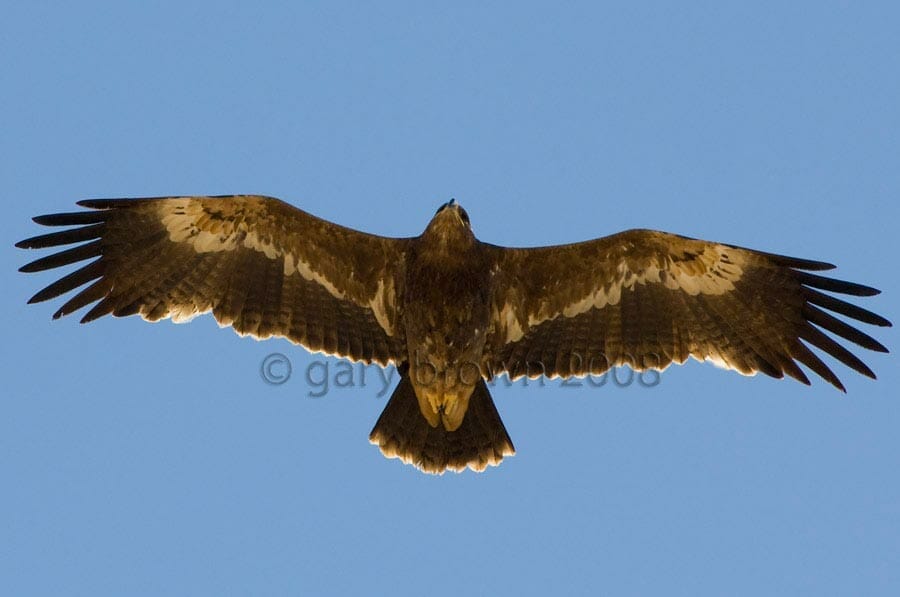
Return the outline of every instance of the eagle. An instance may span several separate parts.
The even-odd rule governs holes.
[[[875,326],[891,326],[887,319],[835,296],[839,294],[863,297],[880,293],[874,288],[813,273],[834,265],[640,228],[574,244],[528,248],[506,248],[477,240],[467,213],[454,199],[441,206],[420,236],[388,239],[327,222],[271,196],[239,195],[84,200],[77,203],[85,210],[34,217],[35,223],[64,229],[23,240],[16,247],[38,249],[74,245],[26,264],[19,271],[37,272],[91,260],[35,294],[28,303],[41,302],[85,286],[54,313],[54,319],[92,304],[80,321],[85,323],[109,314],[181,322],[211,311],[219,325],[259,339],[282,337],[311,351],[384,366],[396,366],[401,379],[368,438],[388,457],[397,458],[428,473],[486,469],[516,452],[485,383],[498,375],[561,378],[602,374],[613,366],[660,370],[691,357],[748,375],[788,376],[810,385],[801,364],[843,392],[842,382],[810,348],[814,347],[873,380],[876,374],[833,336],[873,351],[888,352],[877,340],[835,315]]]

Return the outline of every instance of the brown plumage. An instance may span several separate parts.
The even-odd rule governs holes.
[[[809,385],[801,364],[843,391],[841,381],[808,346],[815,347],[865,376],[876,377],[866,365],[826,332],[870,350],[888,352],[878,341],[828,312],[877,326],[891,326],[886,319],[825,292],[859,296],[878,294],[873,288],[809,273],[833,268],[831,264],[776,255],[649,230],[635,230],[572,245],[522,249],[505,248],[479,242],[472,233],[466,212],[453,201],[443,205],[420,237],[394,239],[365,234],[320,219],[271,197],[227,196],[82,201],[89,210],[35,217],[39,225],[71,227],[19,242],[21,249],[77,245],[29,263],[20,271],[37,272],[91,259],[86,265],[38,292],[29,302],[39,302],[84,287],[53,314],[56,318],[92,304],[82,320],[137,314],[152,322],[170,317],[180,322],[210,310],[220,324],[259,338],[284,337],[308,349],[381,365],[397,365],[402,378],[369,438],[385,453],[433,473],[494,465],[515,451],[484,383],[494,375],[567,377],[601,373],[616,365],[658,370],[694,357],[748,374],[787,375]]]

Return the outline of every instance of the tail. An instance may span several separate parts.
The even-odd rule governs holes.
[[[435,474],[440,474],[449,469],[459,472],[468,467],[476,471],[482,471],[489,465],[498,466],[503,458],[514,454],[515,450],[494,404],[484,380],[479,380],[469,401],[468,407],[461,426],[453,432],[446,431],[442,425],[432,427],[421,413],[412,383],[407,375],[401,375],[400,382],[369,436],[370,442],[378,446],[387,458],[399,458],[407,464],[412,464],[424,472]]]

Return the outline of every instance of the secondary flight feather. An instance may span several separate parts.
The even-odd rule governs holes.
[[[886,348],[851,322],[890,327],[887,319],[834,295],[873,296],[879,290],[813,273],[834,268],[831,264],[773,254],[651,230],[632,230],[586,242],[539,248],[504,248],[479,241],[473,234],[467,213],[454,201],[442,205],[420,237],[383,238],[330,223],[272,197],[242,196],[90,200],[78,203],[87,210],[35,217],[36,223],[65,229],[18,242],[20,248],[39,249],[76,245],[28,263],[19,271],[38,272],[88,260],[87,264],[42,289],[28,302],[40,302],[82,288],[55,312],[54,319],[90,305],[82,323],[107,315],[183,321],[210,311],[219,323],[256,338],[283,337],[310,350],[384,366],[396,365],[401,374],[399,384],[369,437],[385,453],[432,473],[496,465],[515,450],[484,382],[497,374],[560,377],[600,374],[617,365],[659,370],[692,357],[749,375],[789,376],[809,385],[801,365],[843,391],[841,381],[810,345],[869,378],[876,375],[835,337],[869,350],[887,352]]]

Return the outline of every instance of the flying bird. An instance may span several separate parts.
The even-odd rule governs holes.
[[[256,338],[282,337],[309,350],[399,369],[400,381],[369,437],[384,453],[431,473],[469,468],[481,471],[515,452],[486,384],[494,375],[567,377],[601,374],[614,366],[659,370],[692,357],[749,375],[789,376],[809,386],[802,365],[843,391],[842,382],[808,346],[816,347],[861,374],[875,379],[873,371],[827,332],[867,349],[887,353],[882,343],[828,312],[874,326],[891,326],[885,318],[828,293],[871,297],[879,290],[813,273],[833,265],[650,230],[631,230],[586,242],[534,248],[508,248],[481,242],[473,234],[467,212],[453,200],[441,206],[422,234],[411,238],[387,238],[357,231],[323,220],[270,196],[238,196],[87,200],[77,203],[87,210],[34,217],[36,223],[65,229],[20,241],[16,246],[31,249],[76,245],[22,266],[21,272],[36,272],[92,260],[33,295],[30,304],[51,299],[87,284],[55,312],[54,319],[93,304],[80,321],[88,322],[108,314],[180,322],[211,311],[219,325]]]

